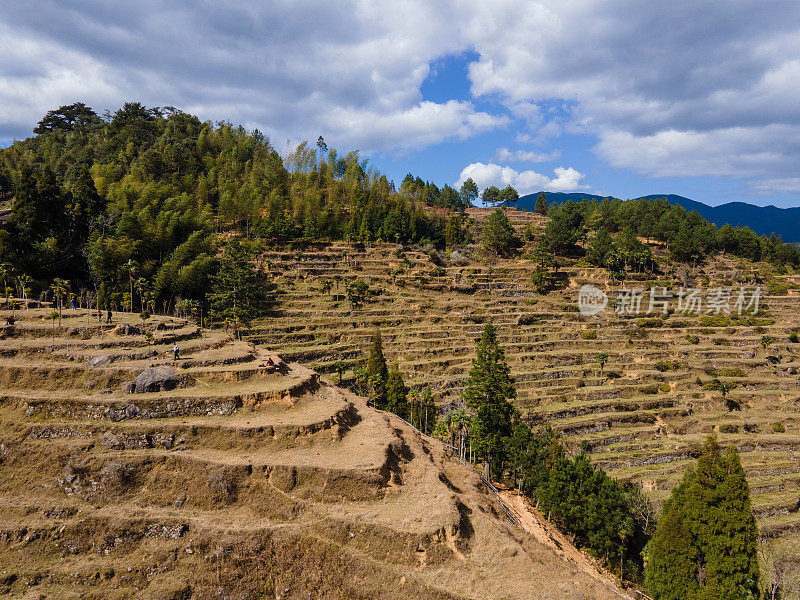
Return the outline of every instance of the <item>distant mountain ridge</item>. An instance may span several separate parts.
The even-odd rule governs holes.
[[[782,238],[784,242],[796,243],[800,242],[800,207],[782,209],[774,206],[761,207],[739,202],[732,202],[713,207],[682,196],[671,194],[655,194],[642,197],[647,199],[666,198],[670,204],[683,206],[687,211],[695,210],[706,219],[719,227],[727,223],[733,226],[747,226],[760,235],[770,235],[774,233]],[[548,202],[562,203],[570,200],[577,201],[586,198],[602,200],[604,196],[582,193],[569,193],[545,192]],[[532,211],[539,192],[519,197],[517,208]]]

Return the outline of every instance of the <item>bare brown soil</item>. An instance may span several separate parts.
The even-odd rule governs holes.
[[[68,311],[59,328],[43,320],[46,308],[18,312],[16,325],[0,342],[0,591],[21,598],[173,599],[203,598],[413,598],[428,599],[465,598],[616,598],[607,583],[574,563],[551,543],[508,521],[499,500],[489,495],[473,471],[449,459],[441,443],[418,433],[393,416],[367,407],[362,398],[336,387],[299,363],[284,363],[278,354],[214,334],[206,336],[182,321],[154,317],[143,324],[134,315],[117,314],[116,318],[159,334],[156,341],[106,330],[79,312]],[[172,390],[127,394],[120,385],[150,366],[174,367],[180,383]],[[178,338],[183,358],[175,362],[167,352]]]

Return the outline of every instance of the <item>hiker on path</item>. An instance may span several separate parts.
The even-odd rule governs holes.
[[[109,309],[107,313],[107,324],[111,324],[112,322],[112,311]]]
[[[180,359],[179,354],[179,347],[177,342],[175,342],[173,346],[174,360],[176,361]]]

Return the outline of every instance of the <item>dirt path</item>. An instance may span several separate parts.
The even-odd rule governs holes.
[[[607,586],[621,598],[632,600],[630,596],[619,589],[614,579],[607,573],[598,567],[593,560],[576,548],[551,524],[541,517],[537,510],[531,506],[524,497],[514,490],[498,490],[499,495],[502,501],[517,517],[522,528],[532,535],[541,543],[550,548],[556,555],[561,557],[582,571],[593,577]]]

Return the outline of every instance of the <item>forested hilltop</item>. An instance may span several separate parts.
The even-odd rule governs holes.
[[[214,124],[170,107],[150,108],[131,101],[112,114],[99,115],[81,102],[61,107],[46,114],[31,137],[0,151],[0,208],[13,206],[13,213],[0,230],[0,272],[6,296],[75,295],[84,303],[105,308],[118,307],[134,311],[169,312],[179,304],[212,310],[215,296],[222,317],[245,321],[254,299],[244,284],[235,299],[225,292],[233,280],[250,277],[241,267],[268,243],[292,240],[382,241],[450,249],[482,238],[488,254],[512,253],[521,243],[500,216],[480,232],[463,213],[477,199],[479,190],[470,178],[459,191],[445,184],[442,188],[409,174],[398,189],[355,151],[341,155],[319,138],[315,146],[305,142],[282,157],[262,133],[221,121]],[[588,261],[614,272],[658,268],[635,236],[665,241],[674,260],[693,263],[716,251],[774,263],[779,269],[800,264],[799,250],[775,237],[757,236],[750,228],[715,227],[696,213],[660,200],[570,202],[549,207],[543,193],[535,209],[551,218],[535,257],[542,265],[542,278],[558,254],[586,252]],[[485,204],[516,203],[517,191],[489,186],[480,194]],[[223,251],[232,234],[244,241]],[[237,305],[239,314],[229,314],[231,305]],[[609,234],[620,232],[615,243]]]
[[[179,298],[204,301],[222,234],[238,231],[249,239],[348,239],[443,244],[445,227],[440,218],[424,213],[416,199],[424,193],[430,201],[431,187],[414,180],[400,192],[355,151],[342,156],[319,139],[316,148],[304,143],[283,159],[263,134],[224,122],[213,124],[172,108],[149,108],[134,102],[102,117],[80,102],[49,112],[34,130],[37,135],[0,151],[0,202],[13,201],[13,215],[0,233],[0,251],[6,288],[16,283],[36,294],[57,278],[70,281],[73,290],[95,290],[100,305],[145,306],[167,311]],[[464,206],[454,189],[436,190],[437,203]]]

